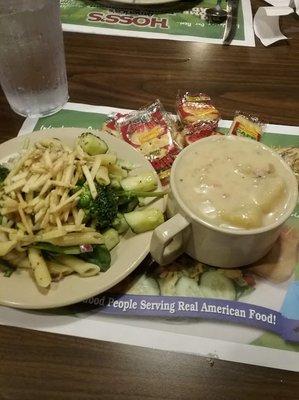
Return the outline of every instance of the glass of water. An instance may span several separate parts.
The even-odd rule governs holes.
[[[68,99],[68,90],[65,63],[62,28],[60,21],[60,0],[0,0],[0,83],[10,105],[17,114],[33,117],[49,115],[54,113],[61,109]]]

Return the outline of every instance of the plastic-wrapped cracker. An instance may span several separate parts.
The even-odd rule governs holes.
[[[260,141],[263,133],[264,125],[259,119],[258,117],[238,111],[237,111],[229,131],[229,134],[239,136],[250,138],[255,140]]]
[[[167,185],[169,181],[170,169],[176,157],[181,149],[178,143],[179,136],[176,127],[175,122],[171,116],[165,111],[160,101],[158,100],[148,106],[137,111],[132,112],[116,120],[116,125],[120,134],[121,138],[143,153],[145,157],[149,160],[157,172],[163,185]]]
[[[194,94],[187,92],[182,95],[179,94],[177,98],[177,113],[180,120],[183,125],[187,125],[196,123],[197,124],[201,122],[218,122],[220,118],[220,114],[219,112],[212,103],[211,99],[207,94],[201,93]]]
[[[124,117],[125,114],[117,113],[115,113],[104,123],[101,129],[106,133],[107,133],[119,138],[120,137],[120,133],[117,124],[119,119],[123,117]]]
[[[180,93],[177,98],[176,107],[178,117],[182,126],[182,134],[187,145],[200,139],[214,134],[217,128],[220,117],[220,114],[213,104],[211,98],[207,95],[203,93],[198,93],[194,94],[187,92],[182,95]]]

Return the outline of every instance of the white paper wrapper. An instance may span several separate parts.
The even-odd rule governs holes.
[[[297,15],[299,15],[299,0],[291,0],[291,6],[294,7],[295,7]]]
[[[280,29],[279,22],[279,17],[281,16],[290,14],[294,12],[293,8],[286,6],[276,6],[274,7],[260,7],[257,11],[254,18],[254,29],[257,36],[261,41],[263,45],[268,46],[280,40],[287,39],[286,35],[283,35]],[[274,0],[271,0],[271,3],[274,2]],[[282,2],[284,0],[279,0]]]
[[[283,6],[291,7],[295,8],[295,12],[299,15],[299,0],[265,0],[267,3],[273,6],[278,7],[285,7]]]
[[[268,3],[273,6],[278,7],[291,6],[292,8],[292,4],[291,4],[293,0],[264,0]]]

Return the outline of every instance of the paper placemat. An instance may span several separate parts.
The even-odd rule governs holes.
[[[61,17],[63,25],[63,29],[67,31],[133,37],[187,41],[222,44],[222,40],[225,24],[211,24],[205,20],[205,9],[215,6],[215,0],[204,0],[200,1],[191,7],[186,7],[185,11],[166,12],[145,10],[133,8],[132,9],[119,7],[105,7],[94,1],[84,0],[61,0]],[[232,42],[232,45],[255,46],[251,6],[250,1],[246,0],[241,0],[239,9],[238,24],[235,38]],[[226,2],[223,0],[223,7],[226,8]]]
[[[73,306],[47,311],[23,311],[0,307],[0,324],[23,327],[38,330],[159,349],[202,355],[208,357],[297,371],[299,371],[299,264],[294,259],[292,277],[275,284],[267,279],[255,278],[254,290],[235,301],[189,297],[165,296],[139,296],[127,294],[123,296],[116,296],[111,293],[102,295]],[[52,116],[39,119],[27,119],[19,134],[24,134],[36,130],[54,127],[81,127],[85,129],[100,129],[107,116],[115,112],[124,112],[128,110],[68,103],[63,110]],[[292,148],[298,145],[299,127],[268,125],[266,132],[263,136],[263,142],[274,147]],[[289,229],[297,235],[299,231],[299,208],[297,208],[288,222]],[[220,128],[225,131],[230,125],[231,121],[221,121]],[[143,275],[142,265],[137,272]]]

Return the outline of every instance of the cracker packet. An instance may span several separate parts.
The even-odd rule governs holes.
[[[260,121],[258,117],[238,111],[236,111],[235,116],[229,131],[229,134],[238,136],[250,138],[257,141],[260,141],[263,133],[264,128],[264,124]]]
[[[216,130],[218,126],[218,122],[199,122],[201,123],[191,124],[187,125],[183,128],[182,133],[183,136],[185,141],[185,145],[188,145],[200,139],[213,135],[217,134]]]
[[[101,129],[102,131],[118,138],[120,138],[120,132],[117,125],[119,119],[125,116],[127,114],[115,113],[102,125]]]
[[[215,134],[220,117],[219,111],[213,105],[210,97],[203,93],[191,94],[193,93],[187,92],[182,95],[179,94],[177,98],[176,107],[177,114],[182,128],[182,135],[185,141],[185,145],[188,145],[202,138]]]
[[[148,106],[137,111],[132,112],[119,118],[116,123],[117,128],[120,133],[121,138],[138,150],[149,160],[156,171],[161,181],[164,186],[169,183],[170,171],[172,165],[181,148],[176,138],[179,138],[174,119],[165,111],[160,101],[158,100]]]
[[[220,112],[213,106],[211,99],[207,94],[201,93],[193,94],[189,92],[186,92],[182,95],[178,94],[176,105],[177,114],[183,126],[191,124],[207,123],[211,122],[215,123],[219,121],[220,117]]]

